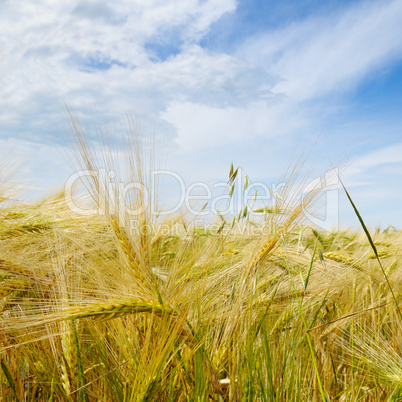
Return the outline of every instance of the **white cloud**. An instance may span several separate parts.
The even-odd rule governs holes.
[[[353,6],[322,16],[313,16],[302,21],[288,25],[273,32],[261,34],[247,40],[238,51],[237,55],[264,67],[271,73],[282,79],[273,89],[275,93],[282,93],[294,100],[303,101],[326,95],[351,89],[370,73],[388,63],[402,58],[402,43],[399,39],[402,35],[402,2],[398,0],[362,1]]]
[[[122,0],[112,3],[105,1],[76,0],[65,3],[44,0],[29,3],[23,0],[10,2],[1,2],[0,7],[0,15],[2,38],[2,49],[12,49],[21,52],[37,52],[44,46],[60,53],[101,51],[107,56],[115,57],[135,64],[135,60],[129,59],[149,40],[163,39],[166,34],[175,29],[175,34],[180,34],[179,38],[188,42],[197,40],[206,33],[210,25],[224,14],[235,10],[235,0],[192,0],[186,1],[176,0],[142,1]],[[4,53],[9,56],[9,52]]]
[[[365,176],[377,178],[377,175],[373,176],[373,172],[379,173],[380,171],[385,170],[399,172],[402,167],[402,143],[397,143],[392,145],[378,148],[373,151],[364,152],[363,154],[355,158],[349,163],[344,176],[348,183],[348,185],[366,185],[370,184],[370,181],[359,181]]]
[[[364,154],[354,159],[343,175],[344,182],[349,187],[378,187],[379,185],[384,186],[385,182],[394,181],[400,182],[402,167],[402,143],[397,143],[393,145],[379,148],[373,151],[364,153]],[[390,189],[390,191],[395,192],[397,186],[393,185]]]
[[[358,158],[353,165],[359,168],[369,168],[378,167],[382,165],[389,164],[402,163],[402,143],[398,143],[391,146],[383,147],[367,154]]]
[[[283,135],[305,134],[310,126],[310,134],[317,133],[317,128],[330,114],[339,110],[333,95],[343,94],[357,85],[373,71],[402,57],[402,43],[399,39],[402,34],[402,3],[398,1],[365,1],[324,15],[310,17],[300,22],[290,24],[275,31],[262,33],[246,40],[234,54],[237,58],[254,64],[267,72],[264,78],[269,86],[265,96],[274,94],[283,95],[274,97],[272,103],[260,94],[244,100],[237,108],[234,104],[225,108],[221,105],[217,108],[205,104],[173,101],[161,116],[174,125],[178,133],[177,144],[188,153],[193,146],[199,149],[207,148],[212,144],[219,144],[229,141],[241,143],[244,139],[272,138]],[[325,95],[326,102],[316,104]]]
[[[257,137],[268,142],[273,138],[281,134],[288,133],[294,129],[303,126],[303,117],[295,110],[290,120],[288,114],[292,109],[290,104],[274,101],[270,103],[258,101],[239,107],[230,107],[220,108],[198,103],[182,102],[175,102],[171,103],[161,117],[171,123],[177,131],[177,137],[176,141],[181,151],[185,153],[198,151],[204,149],[218,149],[232,145],[243,146]]]
[[[0,3],[0,47],[3,51],[0,66],[0,123],[3,129],[3,135],[16,135],[38,139],[42,136],[56,133],[63,117],[63,103],[66,99],[76,111],[84,117],[94,104],[101,116],[107,114],[111,120],[123,117],[125,111],[132,111],[150,128],[160,112],[165,110],[170,101],[195,101],[218,105],[240,103],[268,91],[261,89],[261,84],[267,77],[264,73],[244,62],[228,55],[211,53],[199,47],[196,43],[222,15],[235,9],[235,0],[147,1],[122,1],[112,4],[108,2],[76,1],[65,4],[59,2],[45,1],[30,3],[22,1]],[[154,60],[155,51],[147,48],[148,43],[159,43],[168,53],[172,50],[171,57]]]

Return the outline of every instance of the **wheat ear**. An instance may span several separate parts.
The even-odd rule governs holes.
[[[134,248],[124,229],[120,227],[119,223],[116,219],[112,219],[112,226],[115,234],[119,242],[119,244],[128,264],[133,270],[135,277],[143,284],[147,283],[145,276],[141,267],[141,261]]]
[[[156,304],[135,300],[133,301],[120,301],[92,304],[82,307],[65,310],[63,320],[68,320],[91,317],[96,318],[109,319],[121,316],[127,314],[140,313],[144,312],[158,314],[158,315],[173,314],[173,308]]]

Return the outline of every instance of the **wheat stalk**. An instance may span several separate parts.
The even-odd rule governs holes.
[[[63,312],[63,317],[59,320],[70,320],[82,318],[87,318],[91,317],[95,318],[110,319],[122,316],[126,314],[143,313],[153,313],[159,315],[171,314],[174,312],[173,308],[157,304],[135,300],[127,300],[125,301],[116,301],[103,303],[91,304],[77,308],[68,309]]]

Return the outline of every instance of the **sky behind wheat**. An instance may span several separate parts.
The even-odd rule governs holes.
[[[306,151],[316,155],[316,173],[348,157],[348,167],[341,175],[366,221],[372,226],[402,225],[402,0],[352,1],[287,0],[281,1],[255,0],[190,0],[46,1],[13,0],[0,2],[0,150],[2,157],[17,157],[25,161],[17,170],[35,192],[43,193],[59,189],[72,171],[65,160],[65,102],[69,104],[84,124],[90,127],[94,115],[113,123],[124,120],[127,112],[133,115],[145,133],[151,131],[163,139],[166,167],[180,174],[189,183],[201,180],[208,182],[226,180],[230,163],[242,166],[252,179],[273,184],[286,168],[291,154]],[[339,215],[341,225],[354,225],[356,221],[350,207],[341,200]]]

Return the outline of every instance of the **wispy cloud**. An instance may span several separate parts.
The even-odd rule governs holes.
[[[373,167],[377,167],[388,164],[402,163],[402,143],[398,143],[393,145],[385,147],[380,148],[363,156],[359,157],[353,165],[359,168]]]
[[[187,152],[192,144],[198,147],[208,147],[212,140],[216,141],[252,139],[302,135],[306,136],[317,135],[325,126],[332,125],[331,120],[340,110],[345,108],[348,101],[346,96],[369,76],[380,68],[385,67],[402,58],[402,43],[399,39],[402,35],[402,2],[395,1],[361,1],[345,7],[340,7],[326,14],[313,15],[301,21],[288,24],[272,31],[267,31],[246,39],[231,56],[248,64],[251,73],[261,75],[260,87],[266,91],[254,91],[253,96],[243,97],[239,106],[220,104],[211,105],[198,101],[191,105],[186,101],[173,100],[161,116],[173,124],[177,132],[177,144]],[[338,139],[351,137],[351,131],[337,134]],[[222,127],[226,127],[231,134],[222,134]],[[331,145],[331,149],[339,150],[339,144]],[[219,120],[219,129],[213,130],[212,125],[218,126]],[[240,93],[233,93],[234,100]],[[266,71],[262,77],[260,71]]]
[[[295,100],[302,101],[334,93],[340,93],[352,89],[372,72],[402,57],[402,43],[399,39],[402,35],[402,4],[399,0],[385,1],[361,1],[356,4],[325,15],[311,17],[276,30],[247,39],[237,52],[238,56],[265,67],[271,73],[281,79],[272,90],[277,93],[281,93]]]
[[[384,185],[385,182],[394,181],[394,185],[390,187],[391,191],[399,190],[399,184],[402,184],[402,178],[400,174],[402,170],[402,143],[397,143],[390,146],[381,147],[373,151],[364,154],[356,158],[353,161],[345,173],[344,176],[345,183],[350,187],[355,186],[365,186],[369,185],[373,186]]]

